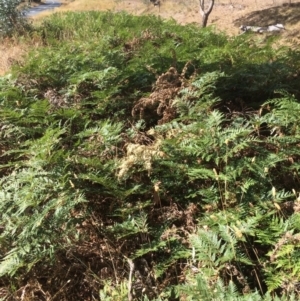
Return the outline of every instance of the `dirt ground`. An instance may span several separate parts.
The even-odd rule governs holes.
[[[215,4],[212,12],[209,18],[208,25],[213,25],[219,31],[224,31],[230,35],[237,35],[241,33],[239,28],[241,25],[262,26],[274,25],[278,23],[283,24],[287,30],[281,33],[284,44],[294,45],[298,46],[300,43],[299,28],[300,30],[300,0],[215,0]],[[167,19],[172,18],[181,24],[194,23],[200,23],[201,17],[199,10],[199,0],[160,0],[160,6],[155,6],[148,0],[88,0],[62,0],[64,3],[62,7],[58,9],[59,11],[70,10],[103,10],[120,11],[124,10],[137,15],[146,14],[153,14]],[[208,3],[210,0],[204,0]]]
[[[300,1],[293,1],[289,6],[289,0],[265,0],[261,1],[245,0],[216,0],[213,10],[209,18],[208,25],[214,25],[217,30],[224,31],[230,35],[236,35],[240,33],[239,27],[242,25],[263,26],[273,25],[280,23],[284,25],[286,29],[285,36],[298,36],[300,25]],[[153,13],[164,18],[173,18],[178,22],[182,24],[191,23],[199,23],[201,19],[199,11],[199,5],[197,0],[188,0],[184,1],[172,0],[161,0],[161,7],[155,7],[151,4],[146,5],[148,8],[139,8],[139,4],[135,2],[143,2],[140,0],[122,1],[119,6],[124,9],[138,14],[147,13]]]

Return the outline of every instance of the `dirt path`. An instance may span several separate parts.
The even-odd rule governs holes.
[[[41,13],[42,12],[49,10],[53,10],[53,9],[58,7],[61,5],[60,1],[48,0],[44,0],[42,4],[29,8],[26,12],[26,16],[29,17],[35,16]]]

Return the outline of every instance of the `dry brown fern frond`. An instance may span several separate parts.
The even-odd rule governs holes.
[[[183,69],[182,73],[180,75],[175,67],[168,68],[170,69],[158,77],[156,83],[155,83],[153,92],[147,97],[141,98],[135,105],[132,110],[132,116],[136,118],[147,120],[153,119],[157,120],[159,117],[158,124],[162,124],[166,123],[170,121],[176,117],[176,108],[172,106],[173,101],[179,93],[186,85],[187,81],[185,78],[185,73],[190,62],[188,62]]]
[[[52,108],[64,108],[69,107],[75,104],[75,105],[79,104],[83,96],[79,94],[75,94],[71,96],[66,94],[62,94],[61,91],[57,91],[57,90],[52,88],[48,88],[43,95],[46,100],[48,100],[48,101]]]
[[[136,50],[142,45],[144,41],[153,40],[154,40],[157,38],[153,32],[152,33],[150,29],[145,29],[147,30],[142,31],[140,37],[135,37],[133,38],[129,41],[125,43],[124,42],[123,48],[126,53],[131,52]]]
[[[49,88],[44,94],[45,99],[47,99],[51,106],[60,108],[66,105],[66,101],[55,89]]]
[[[129,143],[126,148],[127,150],[127,155],[122,161],[119,167],[118,178],[120,179],[124,178],[130,169],[137,164],[142,165],[148,172],[150,175],[152,168],[152,162],[155,157],[163,157],[166,155],[160,150],[161,140],[158,139],[156,142],[151,145],[145,145]]]

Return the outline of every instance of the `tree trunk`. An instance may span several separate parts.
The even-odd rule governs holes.
[[[210,14],[212,11],[214,4],[214,0],[210,0],[210,2],[207,10],[205,10],[205,0],[199,0],[200,8],[200,13],[202,17],[201,27],[205,27],[207,26],[208,18]]]
[[[201,26],[203,28],[207,26],[208,18],[208,14],[203,13],[205,14],[202,15],[202,19]]]

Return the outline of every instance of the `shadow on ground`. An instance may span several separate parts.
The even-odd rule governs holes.
[[[247,25],[250,26],[266,26],[275,24],[280,23],[284,25],[288,24],[293,25],[298,23],[300,19],[300,3],[295,3],[290,5],[286,4],[281,6],[273,7],[257,11],[252,12],[242,17],[235,20],[234,23],[235,26]]]

